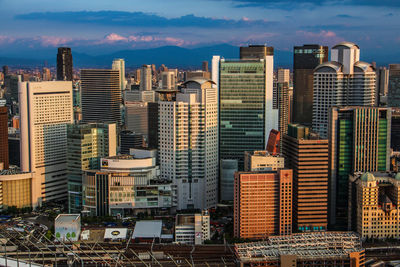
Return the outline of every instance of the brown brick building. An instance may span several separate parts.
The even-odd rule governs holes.
[[[310,133],[308,128],[298,125],[290,124],[288,130],[288,134],[283,135],[282,144],[282,152],[285,159],[285,167],[293,170],[293,229],[295,232],[327,230],[328,221],[328,139],[320,139],[317,135]]]
[[[9,168],[9,163],[8,142],[8,116],[7,107],[0,107],[0,164],[1,166],[3,162],[3,166],[4,170]]]
[[[238,172],[235,174],[234,195],[234,237],[254,239],[264,239],[272,235],[287,235],[292,233],[292,170],[284,169],[285,170],[256,172]]]

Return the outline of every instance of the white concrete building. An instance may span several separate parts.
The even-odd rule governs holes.
[[[349,42],[342,42],[332,48],[331,53],[331,61],[323,63],[316,68],[314,72],[314,85],[313,108],[313,121],[312,119],[313,129],[323,138],[327,138],[328,126],[329,108],[336,106],[373,106],[375,102],[376,82],[376,73],[374,67],[368,63],[360,61],[360,49],[356,44]]]
[[[177,207],[178,210],[191,208],[199,209],[203,209],[215,206],[217,202],[218,174],[218,124],[217,89],[213,87],[213,82],[209,80],[200,79],[184,82],[182,92],[176,94],[176,100],[166,101],[159,101],[159,151],[161,174],[162,178],[172,180],[177,189],[177,196],[178,200]]]
[[[43,201],[50,201],[67,198],[67,123],[73,123],[73,108],[72,81],[47,81],[45,82],[19,82],[19,103],[21,122],[21,140],[20,144],[21,166],[21,172],[34,172],[35,176],[32,180],[32,205],[36,206]]]

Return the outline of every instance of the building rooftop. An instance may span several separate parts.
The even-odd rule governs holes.
[[[132,237],[133,238],[161,238],[162,226],[162,221],[160,220],[155,220],[151,221],[140,221],[136,222],[136,223]]]
[[[316,232],[312,233],[308,233],[294,234],[286,236],[277,236],[269,237],[267,241],[238,244],[235,245],[236,253],[241,262],[248,262],[264,260],[279,260],[281,255],[296,255],[297,259],[304,260],[339,258],[347,258],[351,252],[358,252],[363,250],[360,238],[356,233],[350,232]]]
[[[106,228],[104,234],[104,239],[125,239],[127,238],[127,234],[128,230],[127,228]]]
[[[55,222],[62,223],[71,223],[77,221],[79,218],[80,220],[80,214],[60,214],[56,217]]]

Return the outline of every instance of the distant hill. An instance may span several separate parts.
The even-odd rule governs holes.
[[[226,44],[194,48],[185,48],[174,46],[167,46],[147,49],[127,50],[121,50],[113,53],[101,55],[91,55],[77,51],[72,46],[74,67],[83,68],[83,67],[92,68],[97,67],[106,68],[111,66],[111,63],[114,58],[124,58],[126,63],[126,67],[139,67],[144,64],[154,64],[157,66],[164,64],[170,68],[201,68],[201,61],[211,61],[212,55],[219,55],[225,58],[230,59],[239,58],[239,47],[233,46]],[[47,51],[31,51],[27,57],[19,56],[15,58],[11,56],[0,57],[0,65],[8,65],[18,67],[25,67],[42,66],[45,59],[51,67],[56,65],[56,50],[52,48]],[[291,67],[292,63],[292,52],[275,50],[275,67]]]

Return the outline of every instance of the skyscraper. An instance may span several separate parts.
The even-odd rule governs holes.
[[[328,216],[328,140],[319,138],[318,135],[311,133],[308,128],[300,125],[290,124],[287,134],[283,134],[282,141],[282,153],[285,159],[285,167],[293,170],[293,223],[294,231],[301,232],[316,231],[327,230]]]
[[[328,61],[328,46],[312,45],[304,45],[302,46],[295,46],[294,49],[293,83],[293,109],[292,114],[293,116],[292,121],[303,125],[310,126],[312,125],[313,104],[313,72],[316,67],[324,62]]]
[[[363,172],[390,171],[390,136],[391,114],[390,108],[363,107],[333,107],[330,112],[329,139],[330,190],[329,194],[330,210],[330,226],[339,229],[347,229],[348,223],[348,191],[349,175],[359,172]]]
[[[0,171],[3,167],[3,169],[8,169],[9,167],[9,159],[8,138],[8,110],[6,106],[0,106]]]
[[[146,102],[126,102],[125,105],[125,123],[126,129],[135,132],[135,133],[144,135],[147,139],[148,133],[148,103]]]
[[[360,61],[360,51],[358,46],[353,43],[347,42],[342,42],[332,48],[331,55],[331,61],[323,63],[316,68],[314,72],[314,86],[313,109],[313,128],[322,138],[326,138],[328,133],[328,115],[330,107],[339,106],[374,106],[376,94],[376,75],[375,70],[371,64]]]
[[[140,90],[143,91],[147,91],[152,90],[152,66],[150,65],[143,65],[141,71],[140,86]]]
[[[202,64],[202,71],[204,72],[208,72],[209,71],[208,68],[208,61],[203,61]]]
[[[73,123],[72,84],[70,81],[49,81],[45,82],[19,82],[19,102],[21,122],[21,170],[24,172],[36,172],[32,181],[32,205],[36,206],[42,201],[53,201],[67,198],[67,124]]]
[[[161,73],[162,89],[165,90],[172,90],[176,89],[177,70],[176,69],[174,70],[165,71]]]
[[[388,106],[391,107],[400,107],[400,64],[390,64],[389,67],[388,91]]]
[[[257,172],[236,172],[235,177],[234,194],[234,235],[239,238],[264,239],[272,235],[290,235],[292,232],[292,170],[284,169],[285,170]]]
[[[281,133],[282,134],[287,133],[288,126],[289,122],[289,110],[290,105],[289,94],[289,86],[288,82],[284,82],[282,83],[278,82],[276,85],[276,100],[273,102],[276,102],[276,106],[273,107],[278,110],[278,114],[279,118],[278,129]]]
[[[115,156],[116,154],[117,136],[115,123],[91,123],[87,124],[69,124],[67,127],[67,159],[68,181],[68,193],[69,213],[80,213],[82,209],[82,177],[85,170],[100,168],[100,160],[102,157]]]
[[[240,47],[240,59],[243,60],[256,60],[263,59],[267,56],[273,56],[274,54],[274,48],[263,45],[250,45],[247,47]]]
[[[124,59],[114,59],[112,65],[112,69],[114,70],[118,70],[120,74],[119,76],[119,80],[120,86],[121,91],[124,91],[126,87],[125,70],[125,63]]]
[[[60,47],[58,48],[57,61],[57,80],[62,81],[72,81],[73,79],[73,61],[72,57],[71,48],[65,47]]]
[[[121,111],[120,107],[121,101],[121,95],[119,75],[121,73],[117,70],[99,69],[83,69],[81,72],[81,96],[82,118],[82,122],[86,123],[91,122],[116,122],[121,125]]]
[[[379,97],[378,101],[377,102],[378,106],[385,106],[385,104],[387,104],[388,91],[389,83],[389,71],[386,67],[382,67],[377,70],[377,94]]]
[[[278,128],[278,109],[273,109],[273,54],[273,47],[255,46],[253,47],[241,48],[241,56],[242,60],[232,61],[222,59],[218,56],[213,56],[212,67],[212,78],[214,82],[218,83],[219,89],[219,125],[220,129],[219,133],[220,147],[219,146],[220,159],[234,159],[238,160],[239,170],[243,170],[244,151],[261,150],[265,149],[268,136],[271,130]]]
[[[277,83],[288,83],[289,85],[290,81],[290,70],[288,69],[279,68],[277,72]]]
[[[217,88],[212,88],[213,82],[209,80],[202,79],[198,79],[193,81],[188,81],[183,84],[182,93],[176,93],[176,100],[166,97],[162,97],[159,103],[159,153],[161,173],[161,178],[171,180],[177,189],[178,202],[177,209],[203,209],[215,206],[217,204],[218,186],[218,113],[217,92]]]

